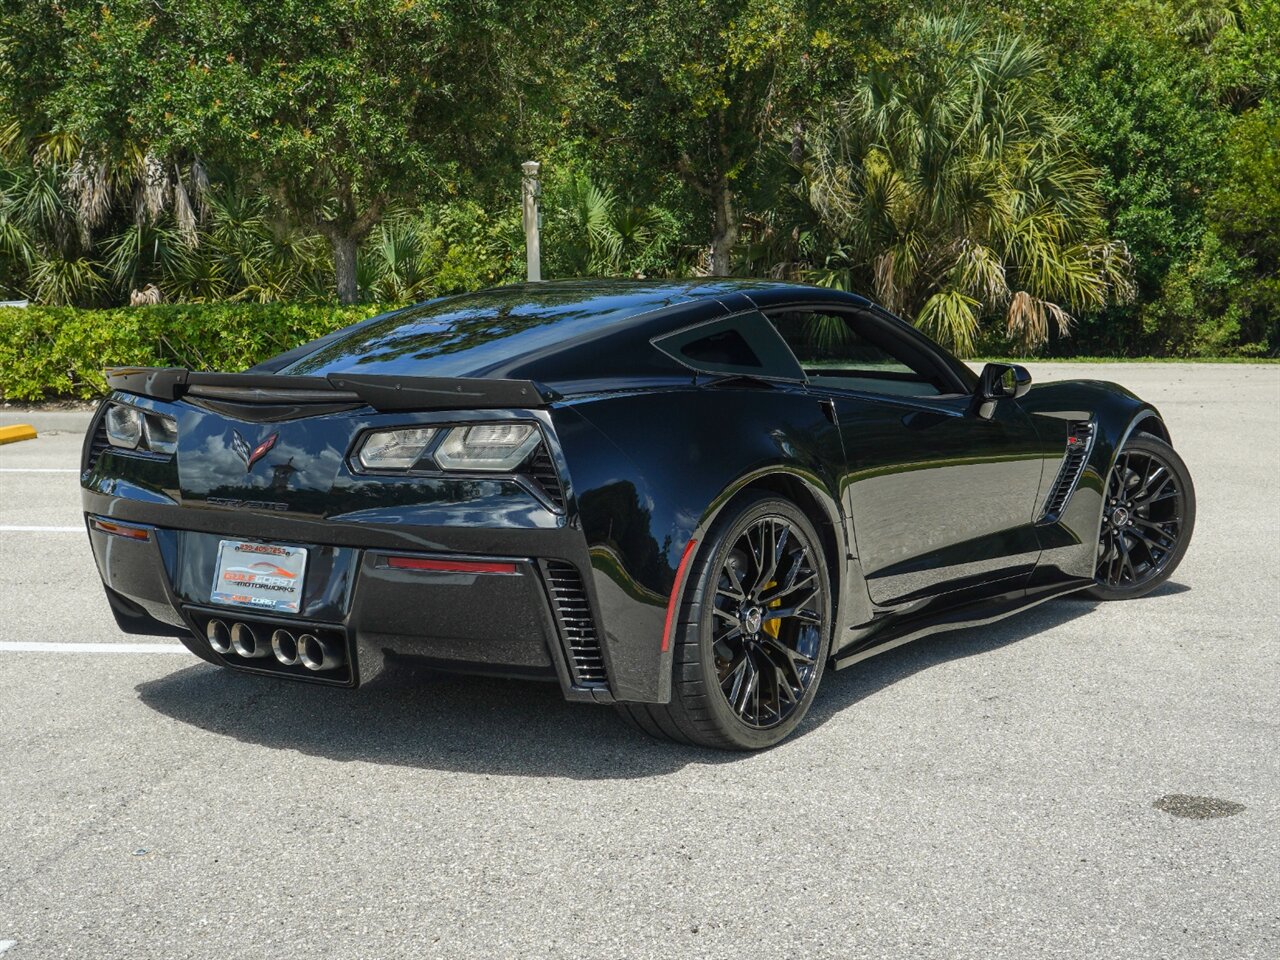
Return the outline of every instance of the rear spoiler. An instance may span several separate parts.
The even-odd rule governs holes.
[[[532,381],[505,379],[418,377],[337,373],[321,377],[247,373],[234,374],[199,372],[177,367],[118,367],[105,369],[107,384],[113,389],[172,402],[186,395],[240,404],[363,403],[383,412],[398,411],[542,407],[559,397],[555,392]]]

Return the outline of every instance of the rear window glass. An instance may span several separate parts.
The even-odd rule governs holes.
[[[336,339],[322,343],[277,372],[301,375],[322,375],[333,372],[451,376],[511,375],[504,372],[586,335],[598,334],[619,321],[686,299],[678,289],[637,286],[622,288],[585,285],[526,287],[515,295],[509,290],[486,291],[434,301],[360,324]]]

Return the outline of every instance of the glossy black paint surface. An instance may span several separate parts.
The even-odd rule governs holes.
[[[833,397],[848,457],[842,487],[869,593],[874,603],[891,606],[948,591],[960,583],[995,582],[1028,575],[1039,554],[1039,542],[1031,523],[1045,458],[1056,452],[1042,444],[1028,416],[1013,403],[1004,404],[990,420],[970,415],[968,397],[923,401],[862,397]]]
[[[917,635],[988,618],[1091,583],[1104,477],[1129,430],[1164,431],[1156,410],[1116,385],[1083,381],[1016,387],[1022,395],[991,396],[974,373],[914,330],[851,294],[787,284],[745,281],[603,282],[521,286],[442,300],[379,317],[301,347],[236,378],[133,372],[111,399],[169,414],[179,422],[179,449],[172,459],[108,449],[82,477],[85,513],[146,525],[152,538],[142,543],[91,531],[90,542],[124,628],[183,631],[188,609],[207,607],[218,540],[232,536],[308,547],[313,553],[301,618],[342,626],[355,645],[362,683],[394,652],[464,669],[496,669],[557,679],[570,697],[662,702],[670,698],[671,654],[661,649],[664,618],[680,558],[690,541],[700,541],[743,491],[766,489],[787,497],[810,516],[823,542],[836,608],[832,656],[838,665]],[[935,362],[942,393],[911,397],[817,386],[794,377],[795,362],[741,376],[702,372],[675,347],[694,339],[680,333],[695,325],[741,317],[752,337],[776,336],[762,312],[799,306],[852,311]],[[506,419],[535,425],[559,480],[560,501],[527,475],[451,475],[429,466],[400,475],[362,473],[353,466],[354,445],[368,430],[397,426],[449,426]],[[609,682],[598,689],[575,685],[539,563],[560,560],[578,570]],[[514,577],[392,572],[378,559],[397,551],[420,556],[506,558],[519,567]],[[1075,424],[1094,426],[1085,464],[1060,516],[1042,517]],[[250,447],[276,435],[269,453],[248,468],[231,446],[237,432]],[[529,397],[528,405],[464,404],[465,397]],[[407,392],[407,378],[432,378],[421,393]]]

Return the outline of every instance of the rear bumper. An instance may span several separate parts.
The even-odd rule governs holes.
[[[392,657],[411,658],[432,666],[464,672],[493,673],[557,681],[568,700],[613,702],[619,680],[627,688],[626,657],[615,672],[595,610],[587,549],[580,532],[567,526],[544,528],[425,527],[354,524],[275,517],[236,511],[196,511],[165,504],[150,504],[84,489],[83,498],[91,547],[117,621],[126,632],[176,635],[201,658],[236,669],[350,687],[371,681]],[[231,537],[308,547],[309,553],[303,600],[296,616],[210,603],[219,541]],[[204,636],[210,617],[263,630],[313,628],[346,645],[348,669],[324,673],[214,651]],[[502,572],[401,569],[387,563],[391,556],[494,561]],[[100,516],[145,532],[145,539],[104,532],[87,521]]]

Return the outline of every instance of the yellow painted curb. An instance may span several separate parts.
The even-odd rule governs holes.
[[[37,432],[32,426],[23,424],[12,425],[0,427],[0,444],[10,443],[24,440],[35,439],[37,436]]]

